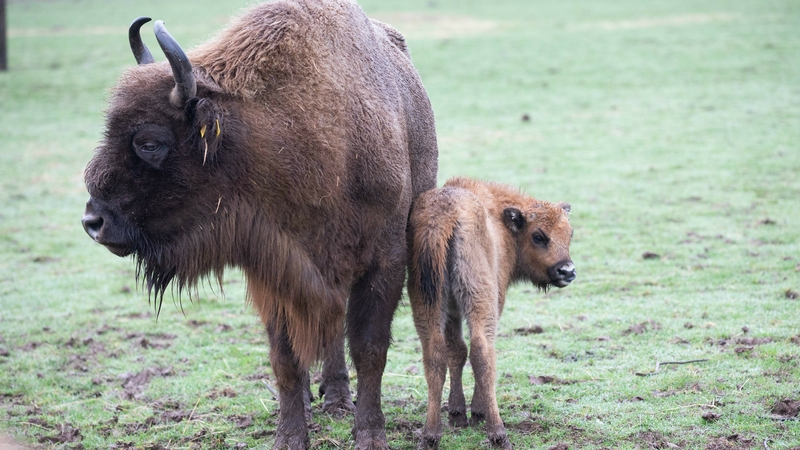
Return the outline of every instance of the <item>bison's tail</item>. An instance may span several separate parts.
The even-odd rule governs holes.
[[[457,220],[452,211],[443,210],[439,208],[435,199],[423,194],[418,200],[410,218],[410,230],[412,238],[411,260],[409,270],[409,279],[410,295],[421,298],[423,304],[429,308],[439,303],[445,292],[447,280],[447,266],[448,254],[453,236],[457,225]],[[436,192],[431,190],[428,194]]]

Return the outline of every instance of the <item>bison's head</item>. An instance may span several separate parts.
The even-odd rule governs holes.
[[[562,288],[570,284],[576,277],[575,267],[569,255],[569,247],[573,231],[568,219],[570,205],[566,203],[553,204],[546,202],[536,201],[523,208],[509,207],[503,210],[504,223],[514,236],[517,253],[517,264],[514,277],[521,279],[528,279],[541,288],[545,289],[550,286]]]
[[[82,221],[85,230],[91,238],[118,256],[134,255],[148,287],[161,294],[172,279],[177,277],[182,285],[195,282],[215,265],[208,267],[188,257],[186,247],[193,246],[193,253],[197,253],[198,230],[214,227],[214,216],[219,210],[223,194],[230,180],[217,153],[221,147],[232,148],[233,133],[225,133],[236,125],[229,112],[219,102],[218,87],[199,70],[193,69],[186,55],[159,20],[155,24],[156,37],[170,64],[156,63],[139,36],[139,28],[150,18],[139,18],[132,24],[129,35],[133,51],[139,65],[127,71],[113,90],[109,108],[106,113],[106,128],[104,136],[85,172],[85,182],[90,195]]]

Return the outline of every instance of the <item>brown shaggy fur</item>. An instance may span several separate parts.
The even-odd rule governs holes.
[[[472,424],[485,420],[490,441],[500,447],[511,448],[497,406],[494,385],[496,379],[494,345],[496,326],[503,309],[506,291],[511,282],[528,280],[544,290],[552,285],[564,288],[576,275],[568,252],[572,231],[568,218],[569,204],[553,204],[524,196],[517,190],[500,184],[482,182],[464,178],[453,178],[444,187],[423,193],[414,205],[410,220],[413,245],[408,289],[416,328],[422,344],[425,373],[428,386],[428,414],[422,437],[422,448],[437,448],[441,433],[440,407],[443,384],[449,366],[451,381],[449,408],[450,423],[459,426],[466,426],[466,408],[461,378],[468,350],[462,336],[462,319],[466,320],[470,333],[470,360],[475,376],[475,386],[471,409]]]
[[[206,275],[220,279],[226,266],[241,266],[247,278],[248,296],[266,326],[281,399],[281,415],[275,447],[303,448],[309,445],[300,392],[308,382],[308,365],[325,354],[326,386],[349,403],[342,337],[346,330],[358,376],[358,402],[354,430],[357,448],[385,448],[384,419],[380,409],[380,384],[390,338],[390,323],[401,294],[407,257],[406,226],[411,203],[421,193],[436,186],[437,152],[432,109],[400,34],[387,25],[368,19],[355,3],[345,0],[281,0],[252,8],[214,38],[188,54],[197,83],[197,95],[180,105],[171,94],[176,81],[167,62],[140,65],[127,70],[114,88],[106,116],[106,133],[84,175],[90,196],[83,222],[91,237],[119,256],[134,255],[144,282],[159,301],[172,281],[179,291],[190,290]]]

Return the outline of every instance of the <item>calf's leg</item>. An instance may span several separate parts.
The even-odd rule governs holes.
[[[462,427],[467,427],[466,404],[463,390],[462,377],[463,371],[468,355],[467,347],[463,337],[461,316],[457,309],[453,309],[448,315],[445,325],[445,342],[447,346],[448,367],[450,372],[450,392],[448,402],[448,408],[449,422],[451,426]]]
[[[447,347],[441,319],[442,312],[440,304],[441,300],[434,304],[428,306],[412,287],[411,293],[412,311],[416,328],[419,336],[423,355],[423,360],[428,396],[426,423],[422,431],[422,437],[419,448],[424,449],[437,449],[442,434],[441,413],[440,415],[442,392],[447,370]]]
[[[471,406],[471,421],[474,426],[486,419],[486,429],[489,440],[494,446],[506,449],[512,448],[507,436],[505,428],[499,414],[494,385],[496,378],[494,342],[497,321],[496,314],[488,310],[476,311],[467,318],[470,329],[470,359],[475,379],[475,384],[473,398]]]

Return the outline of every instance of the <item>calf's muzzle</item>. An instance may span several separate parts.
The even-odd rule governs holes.
[[[577,275],[576,274],[575,266],[571,260],[565,260],[567,261],[562,261],[552,266],[548,272],[553,285],[560,288],[565,287],[575,280]]]

